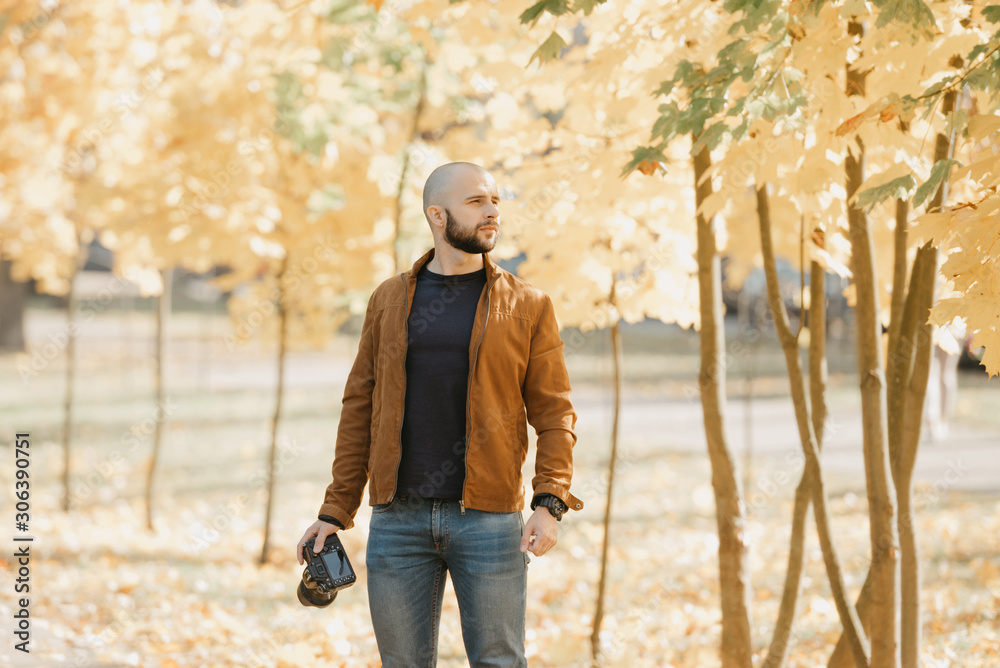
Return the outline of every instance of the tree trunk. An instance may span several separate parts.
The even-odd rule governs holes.
[[[753,384],[756,370],[756,353],[760,338],[759,334],[753,336],[753,341],[749,341],[752,326],[756,331],[757,323],[752,321],[750,310],[750,295],[749,290],[741,289],[738,300],[737,309],[741,334],[747,355],[746,363],[744,367],[744,422],[743,481],[744,489],[748,489],[751,485],[753,469],[753,398],[754,388]]]
[[[897,522],[901,555],[901,663],[904,668],[918,668],[921,635],[919,551],[912,514],[912,475],[917,451],[932,348],[930,328],[927,319],[933,300],[934,281],[937,269],[937,251],[928,243],[919,249],[912,268],[909,285],[906,290],[908,221],[909,207],[907,201],[897,199],[893,289],[887,365],[888,432],[891,467],[899,510]],[[954,137],[939,133],[936,139],[934,162],[950,158],[954,150]],[[829,668],[850,668],[851,663],[842,637],[828,664]],[[856,607],[864,622],[870,603],[870,569]],[[948,179],[944,180],[928,206],[929,212],[939,209],[947,199]],[[953,90],[943,95],[942,112],[947,115],[954,110],[957,96]]]
[[[805,527],[815,483],[811,467],[805,466],[795,493],[788,562],[781,603],[775,629],[761,668],[783,668],[787,660],[792,626],[796,617],[797,599],[801,592],[801,577],[804,567]],[[813,428],[818,453],[822,450],[827,411],[826,396],[827,379],[826,346],[826,319],[825,270],[813,260],[810,269],[810,298],[808,311],[810,403]]]
[[[912,362],[904,397],[905,404],[901,412],[908,417],[900,435],[900,442],[893,463],[899,512],[898,524],[901,553],[901,655],[903,668],[919,668],[919,651],[921,635],[919,552],[913,515],[913,496],[912,479],[920,433],[924,398],[926,393],[932,349],[931,326],[927,321],[933,304],[934,284],[937,267],[937,250],[929,242],[919,249],[914,265],[903,320],[903,336],[912,335]]]
[[[871,613],[871,598],[872,572],[870,566],[855,606],[858,616],[866,633],[870,631]],[[828,668],[855,668],[855,663],[847,635],[842,633],[828,663]]]
[[[909,201],[904,199],[897,199],[896,206],[894,237],[894,263],[891,302],[886,365],[887,400],[889,448],[893,479],[898,486],[895,462],[905,419],[903,414],[904,391],[909,378],[909,367],[912,363],[912,349],[901,350],[900,341],[904,308],[906,304],[908,233]]]
[[[277,456],[277,436],[283,399],[284,365],[287,344],[288,312],[286,301],[286,294],[283,280],[288,260],[287,253],[277,277],[278,293],[277,313],[279,320],[279,346],[277,363],[278,373],[275,408],[272,421],[270,453],[268,473],[267,496],[264,523],[264,537],[259,562],[262,565],[268,562],[270,528],[273,506]]]
[[[12,280],[10,273],[12,261],[0,258],[0,350],[15,352],[25,352],[25,339],[23,319],[24,303],[28,284]]]
[[[797,336],[792,333],[786,309],[781,297],[772,242],[768,194],[765,183],[757,188],[757,204],[763,262],[767,283],[767,292],[778,337],[785,355],[793,403],[808,476],[803,476],[803,484],[811,491],[817,530],[834,600],[843,626],[848,633],[856,662],[867,667],[869,649],[859,619],[848,597],[838,556],[833,542],[821,463],[814,424],[811,419],[799,353]],[[776,649],[783,650],[780,642]],[[799,523],[804,526],[804,516]]]
[[[694,158],[697,214],[697,251],[701,332],[699,386],[706,437],[712,470],[712,484],[715,498],[718,533],[722,624],[721,655],[723,668],[749,668],[752,664],[752,644],[750,628],[750,595],[743,493],[732,454],[726,440],[724,408],[725,404],[725,368],[720,269],[713,223],[701,213],[701,206],[713,190],[708,174],[711,164],[710,152],[704,147]]]
[[[418,100],[414,110],[409,140],[403,151],[403,162],[397,191],[394,224],[395,228],[393,241],[394,259],[397,271],[405,270],[408,266],[407,259],[401,256],[399,245],[403,213],[403,198],[406,191],[407,179],[412,162],[410,152],[411,147],[419,136],[419,124],[426,105],[427,85],[427,71],[431,64],[428,60],[424,64],[420,77]]]
[[[825,428],[828,411],[826,399],[828,372],[826,354],[826,322],[825,269],[813,260],[810,267],[810,307],[808,311],[808,323],[810,336],[809,349],[809,371],[810,393],[813,427],[817,442],[817,449],[822,450],[825,433]]]
[[[167,347],[167,331],[171,314],[173,269],[161,270],[163,288],[157,303],[155,352],[156,362],[155,384],[156,406],[156,415],[154,425],[154,435],[151,454],[147,470],[146,499],[146,517],[147,529],[153,531],[153,502],[155,474],[161,448],[164,421],[166,417],[166,401],[165,382]]]
[[[601,566],[596,607],[591,638],[592,665],[596,668],[599,664],[600,640],[599,636],[604,612],[604,596],[605,592],[613,489],[619,430],[620,405],[622,384],[622,346],[620,334],[619,321],[616,316],[611,327],[611,336],[614,376],[613,417],[611,440],[611,451],[608,466],[608,482],[604,523],[604,539],[602,543]]]
[[[907,419],[897,435],[899,441],[892,459],[896,480],[901,556],[901,668],[919,668],[921,629],[919,553],[912,508],[913,497],[912,478],[918,447],[932,350],[931,327],[928,321],[934,298],[935,279],[937,272],[937,249],[928,241],[917,253],[904,310],[901,335],[910,335],[914,339],[909,343],[899,341],[900,346],[913,350],[901,413]],[[934,162],[952,158],[955,141],[953,130],[950,134],[939,133],[936,138]],[[947,200],[949,180],[945,177],[928,206],[928,211],[938,211]],[[942,113],[947,116],[955,110],[957,95],[956,90],[949,90],[942,98]],[[952,65],[962,66],[960,61]]]
[[[858,136],[853,147],[849,145],[845,163],[846,189],[853,276],[856,293],[856,312],[859,379],[862,403],[863,445],[870,518],[870,539],[872,556],[871,661],[872,668],[896,668],[899,664],[897,615],[899,600],[897,587],[899,546],[897,530],[895,497],[891,488],[886,407],[886,388],[882,354],[878,286],[872,235],[867,215],[851,201],[864,181],[864,144]],[[847,64],[847,93],[852,96],[865,94],[865,74]],[[859,21],[851,20],[848,30],[852,36],[861,37],[864,29]]]
[[[69,512],[71,505],[70,479],[71,465],[71,444],[73,399],[75,358],[75,343],[78,332],[75,321],[76,307],[75,279],[80,269],[86,262],[87,250],[83,243],[78,238],[78,255],[74,263],[73,272],[69,278],[69,288],[66,298],[67,326],[66,349],[66,365],[64,409],[63,446],[64,461],[63,478],[63,510]]]

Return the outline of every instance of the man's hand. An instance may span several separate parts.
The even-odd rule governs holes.
[[[318,520],[308,528],[300,539],[296,547],[296,554],[299,565],[303,565],[305,562],[303,555],[303,549],[305,544],[311,537],[316,536],[314,548],[314,554],[321,551],[327,537],[331,534],[337,532],[340,528],[336,525],[320,520]]]
[[[529,550],[537,556],[541,556],[557,544],[557,520],[551,515],[546,507],[538,506],[525,524],[520,547],[521,552]]]

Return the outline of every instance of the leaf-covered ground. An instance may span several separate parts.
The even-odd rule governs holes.
[[[357,528],[341,534],[361,579],[325,611],[300,607],[294,593],[301,571],[291,550],[315,514],[328,478],[344,364],[350,363],[350,343],[330,352],[294,356],[295,369],[322,369],[319,379],[294,374],[286,405],[269,564],[258,568],[264,506],[262,477],[272,394],[246,354],[217,348],[206,376],[196,348],[177,347],[174,362],[175,392],[156,490],[155,532],[146,531],[143,493],[151,409],[148,362],[131,357],[125,364],[97,343],[82,349],[73,460],[73,512],[60,511],[62,456],[58,434],[62,378],[57,361],[26,386],[18,383],[13,357],[1,361],[9,408],[0,413],[5,429],[32,431],[32,654],[13,652],[9,632],[0,652],[3,665],[184,667],[191,666],[379,666],[368,613],[364,571],[367,511],[363,505]],[[719,625],[715,520],[707,457],[635,439],[625,443],[616,481],[603,647],[605,666],[716,666]],[[924,666],[1000,666],[1000,501],[995,491],[974,492],[924,485],[917,492],[919,538],[923,550]],[[528,653],[531,666],[587,666],[599,563],[608,440],[604,420],[581,414],[576,485],[586,492],[587,509],[564,520],[558,548],[529,566]],[[753,479],[781,480],[764,501],[751,503],[748,537],[752,552],[754,640],[761,657],[774,626],[787,556],[792,496],[799,472],[780,459],[761,457],[754,460]],[[806,571],[789,666],[823,666],[840,630],[811,521]],[[837,544],[854,593],[863,581],[868,532],[863,475],[840,472],[829,477]],[[455,598],[446,593],[439,649],[441,666],[466,666]],[[10,549],[0,557],[0,616],[10,621],[14,604]],[[12,468],[2,466],[3,508],[12,509]],[[646,397],[677,395],[676,386],[637,389]],[[607,395],[606,389],[588,379],[579,388]],[[996,398],[996,386],[990,386],[968,396]]]

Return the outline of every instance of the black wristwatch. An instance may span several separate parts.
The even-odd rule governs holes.
[[[568,510],[568,506],[560,499],[554,495],[550,494],[540,494],[532,500],[531,507],[532,510],[539,506],[545,507],[548,511],[557,521],[561,521],[563,514]]]

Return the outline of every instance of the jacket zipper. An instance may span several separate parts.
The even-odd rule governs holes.
[[[402,444],[401,440],[403,421],[405,413],[406,376],[405,363],[408,342],[408,323],[409,305],[407,295],[407,284],[403,274],[401,272],[400,277],[404,285],[404,344],[402,352],[403,364],[403,373],[404,381],[402,385],[403,389],[402,404],[402,411],[397,439],[399,444],[394,482],[394,487],[390,498],[390,502],[394,499],[398,486],[398,472],[401,464],[402,448]]]
[[[468,432],[466,438],[465,465],[465,479],[463,482],[463,488],[462,497],[459,502],[461,514],[465,515],[465,503],[466,489],[468,477],[468,454],[472,428],[471,419],[471,405],[470,401],[472,381],[478,357],[478,350],[485,333],[485,330],[489,319],[491,298],[490,293],[492,286],[500,278],[497,275],[487,287],[486,294],[487,298],[486,307],[486,316],[481,333],[474,350],[472,364],[470,368],[467,390],[467,412]]]

